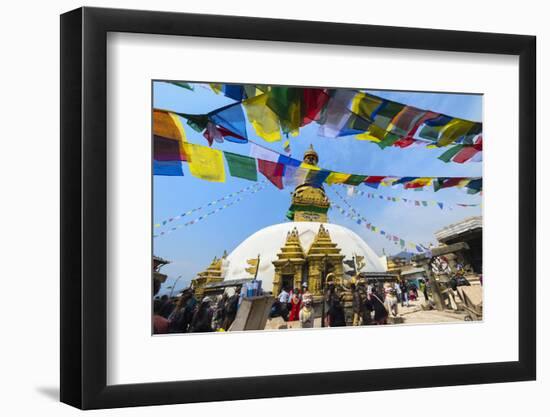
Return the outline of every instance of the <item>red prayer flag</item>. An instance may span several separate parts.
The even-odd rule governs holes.
[[[284,164],[279,163],[265,160],[261,159],[258,159],[258,168],[261,173],[272,183],[279,189],[283,189],[283,182]]]
[[[364,181],[365,183],[369,183],[374,184],[379,183],[387,176],[368,176]]]
[[[392,145],[401,148],[405,148],[415,143],[415,139],[414,139],[411,137],[403,137]]]
[[[480,151],[474,147],[476,146],[466,146],[458,152],[454,157],[452,161],[456,163],[463,163],[467,161],[473,157],[473,156],[479,152]]]
[[[321,111],[329,100],[329,96],[324,89],[305,88],[303,90],[302,115],[302,119],[301,126],[304,126],[314,121],[320,120],[319,119]]]

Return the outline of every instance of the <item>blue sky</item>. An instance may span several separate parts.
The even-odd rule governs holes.
[[[248,236],[265,226],[289,221],[284,217],[289,206],[292,189],[280,190],[270,184],[256,194],[242,193],[242,201],[199,222],[154,239],[154,254],[172,261],[162,269],[169,277],[163,287],[162,293],[182,274],[176,288],[183,288],[199,272],[206,268],[214,256],[220,256],[224,250],[231,251]],[[482,176],[482,163],[445,163],[437,159],[443,150],[418,147],[402,149],[392,147],[381,150],[376,144],[356,139],[352,136],[334,139],[317,136],[318,125],[313,123],[301,129],[299,136],[290,138],[292,156],[300,160],[311,143],[319,154],[319,166],[336,171],[369,175],[424,176]],[[435,241],[434,232],[446,225],[481,213],[481,207],[441,210],[436,206],[416,207],[355,195],[347,200],[366,218],[375,225],[406,240],[426,244]],[[154,223],[173,217],[253,184],[249,181],[231,177],[226,169],[226,183],[214,183],[195,178],[189,172],[188,166],[184,162],[184,177],[155,176],[153,180],[154,190]],[[392,100],[441,113],[474,121],[482,121],[482,95],[382,91],[368,89],[370,93]],[[206,84],[194,84],[194,92],[162,82],[154,82],[154,107],[186,113],[204,114],[235,101],[220,94],[216,95]],[[446,202],[475,204],[481,202],[480,195],[468,195],[464,190],[453,188],[433,192],[431,187],[426,191],[405,190],[401,187],[391,188],[381,187],[377,190],[361,185],[358,189],[383,195],[421,200],[434,200]],[[401,248],[380,235],[370,231],[332,209],[329,213],[329,221],[355,230],[379,255],[400,253]],[[248,155],[249,145],[226,142],[212,145],[218,149]],[[283,142],[267,143],[257,136],[251,125],[247,124],[249,139],[279,152],[283,152]],[[203,136],[186,125],[186,121],[182,119],[188,142],[208,145]],[[329,196],[339,206],[344,206],[335,194],[335,189],[345,196],[346,189],[341,185],[324,186]],[[201,210],[170,225],[175,226],[196,218],[219,206]],[[155,232],[166,230],[158,227]]]

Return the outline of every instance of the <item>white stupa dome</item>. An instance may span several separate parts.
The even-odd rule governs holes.
[[[298,231],[300,240],[303,250],[307,253],[322,223],[317,222],[287,222],[266,227],[256,232],[245,240],[228,255],[225,264],[225,280],[242,279],[251,275],[244,270],[249,266],[246,261],[260,255],[260,265],[258,273],[258,279],[262,280],[262,288],[267,291],[272,291],[275,269],[272,261],[276,260],[281,248],[285,244],[287,233],[295,227]],[[330,235],[332,241],[338,245],[346,259],[350,259],[355,255],[363,256],[367,266],[361,271],[368,272],[387,272],[387,265],[364,241],[361,237],[351,230],[340,225],[323,223]]]

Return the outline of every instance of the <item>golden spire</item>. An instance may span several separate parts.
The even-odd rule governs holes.
[[[319,160],[317,152],[314,149],[312,144],[310,144],[309,150],[308,148],[304,154],[303,161],[303,162],[307,163],[307,164],[316,166]]]

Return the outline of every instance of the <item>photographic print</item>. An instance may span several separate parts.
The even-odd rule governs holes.
[[[349,88],[217,83],[154,79],[152,83],[152,172],[153,208],[152,231],[152,333],[156,335],[256,331],[389,325],[463,323],[483,320],[482,229],[482,117],[483,95],[474,93],[377,90],[373,88]]]

